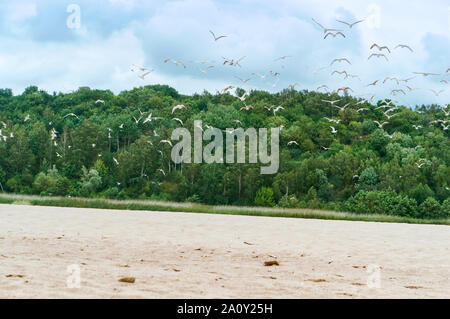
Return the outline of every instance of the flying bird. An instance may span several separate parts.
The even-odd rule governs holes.
[[[364,21],[364,20],[365,19],[361,20],[351,23],[345,22],[346,21],[336,20],[336,21],[344,24],[348,26],[350,29],[355,25]]]
[[[412,53],[413,51],[410,46],[402,44],[397,45],[394,49],[400,48],[405,49],[407,49],[411,51]]]
[[[207,66],[206,68],[202,70],[200,67],[199,69],[203,74],[207,74],[208,70],[214,68],[214,66]]]
[[[341,32],[332,33],[334,32],[329,32],[325,34],[324,38],[325,40],[328,36],[332,35],[330,36],[333,36],[333,38],[336,38],[337,35],[341,35],[344,39],[345,37],[345,35]]]
[[[181,104],[174,106],[172,109],[172,115],[176,110],[180,110],[186,107],[184,106],[186,105]]]
[[[373,48],[377,48],[379,51],[386,50],[390,53],[391,53],[390,49],[386,46],[379,46],[379,45],[375,43],[370,47],[371,51]]]
[[[170,140],[161,140],[160,143],[165,143],[171,146],[172,147],[173,146]]]
[[[322,25],[312,18],[313,23],[314,22],[323,30],[324,34],[325,34],[331,31],[341,31],[343,30],[332,29],[323,27]]]
[[[383,57],[387,60],[385,61],[389,61],[385,54],[378,54],[375,53],[371,54],[368,58],[369,61],[372,57],[376,57],[379,58]]]
[[[151,73],[155,70],[151,70],[149,71],[148,71],[144,73],[142,73],[144,74],[137,76],[143,80]]]
[[[69,116],[76,117],[78,120],[79,118],[76,114],[72,113],[68,113],[70,114],[66,114],[63,118],[65,118]]]
[[[180,123],[182,125],[180,126],[184,126],[183,121],[181,119],[177,118],[174,118],[172,119]]]
[[[214,39],[214,41],[218,41],[220,39],[227,37],[227,35],[223,35],[219,36],[216,37],[216,36],[213,31],[209,30],[209,31],[213,37]]]
[[[381,128],[385,125],[389,123],[390,122],[385,122],[381,123],[375,120],[373,122],[377,124],[379,128]]]
[[[424,77],[431,76],[438,76],[439,74],[432,73],[422,72],[413,72],[414,74],[423,75]]]

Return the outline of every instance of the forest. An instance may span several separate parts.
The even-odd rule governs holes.
[[[389,100],[381,100],[373,103],[353,96],[286,89],[278,93],[252,90],[243,102],[244,91],[238,88],[234,94],[208,93],[183,95],[167,85],[150,85],[115,94],[108,90],[95,90],[84,86],[71,93],[48,93],[32,86],[15,96],[10,89],[0,89],[0,191],[10,193],[55,196],[122,199],[152,199],[182,202],[194,202],[215,205],[236,205],[320,209],[367,214],[393,215],[420,218],[450,218],[450,136],[447,124],[448,110],[437,105],[419,105],[412,109]],[[267,128],[280,127],[280,165],[278,173],[270,175],[260,174],[260,164],[231,164],[213,163],[175,165],[171,160],[171,146],[160,141],[170,140],[172,130],[182,125],[193,132],[195,120],[202,120],[202,124],[222,129],[242,127]],[[344,107],[336,107],[326,101],[339,100]],[[173,106],[181,104],[186,107],[172,112]],[[151,112],[153,119],[146,121]]]

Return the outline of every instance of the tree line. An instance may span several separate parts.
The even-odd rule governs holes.
[[[0,89],[0,189],[5,192],[54,196],[156,199],[160,200],[197,202],[216,205],[250,205],[328,209],[361,213],[386,214],[422,218],[450,218],[450,148],[449,133],[439,121],[446,121],[447,111],[438,105],[420,105],[413,109],[400,105],[395,108],[396,115],[386,120],[382,100],[374,104],[351,96],[287,89],[277,93],[252,90],[244,102],[237,98],[245,92],[237,88],[235,94],[212,94],[206,91],[201,94],[183,95],[167,85],[152,85],[124,91],[116,95],[108,90],[96,90],[84,87],[70,93],[47,93],[32,85],[19,95],[13,95],[10,89]],[[260,175],[260,164],[174,164],[171,160],[171,147],[160,140],[169,140],[173,129],[180,127],[180,123],[173,120],[172,107],[178,104],[186,105],[175,114],[192,133],[195,119],[219,129],[243,127],[265,128],[280,127],[280,168],[276,175]],[[342,99],[341,103],[351,105],[344,109],[338,109],[323,100]],[[144,122],[149,113],[161,119]],[[269,107],[279,105],[283,108],[275,113]]]

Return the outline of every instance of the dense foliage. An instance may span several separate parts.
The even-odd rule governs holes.
[[[125,91],[116,96],[112,92],[82,88],[70,94],[49,94],[31,86],[20,95],[14,96],[9,88],[0,90],[0,136],[0,188],[6,192],[48,195],[117,198],[146,198],[219,204],[254,205],[289,207],[304,207],[343,210],[359,213],[371,213],[430,218],[450,217],[450,150],[449,131],[443,129],[440,123],[430,123],[438,119],[446,120],[445,111],[435,105],[418,107],[414,110],[399,105],[394,116],[381,128],[373,121],[387,121],[380,100],[375,106],[349,96],[330,95],[314,92],[287,90],[274,94],[261,91],[252,91],[244,103],[254,108],[240,110],[245,104],[232,94],[211,94],[207,92],[186,97],[168,86],[156,85]],[[260,175],[259,164],[191,164],[175,165],[170,159],[171,146],[159,141],[170,138],[173,129],[180,126],[175,116],[183,121],[185,127],[192,131],[194,119],[224,130],[228,128],[243,127],[282,127],[280,142],[280,169],[276,175]],[[342,111],[321,100],[340,99],[351,106]],[[142,123],[149,113],[164,119]],[[281,104],[284,108],[276,113],[264,107]],[[172,114],[172,106],[183,103],[186,107]],[[330,123],[325,117],[342,120],[338,123]],[[336,128],[337,133],[333,135],[330,125]],[[236,92],[239,96],[244,92],[238,88]],[[357,112],[362,107],[369,110]]]

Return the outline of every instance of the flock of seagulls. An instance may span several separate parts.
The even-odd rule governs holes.
[[[367,106],[375,101],[375,94],[368,94],[364,93],[357,95],[363,98],[353,105],[349,103],[342,105],[343,98],[350,92],[355,93],[355,89],[348,85],[344,85],[331,91],[328,85],[322,83],[316,90],[325,92],[331,98],[321,101],[330,105],[331,117],[323,118],[329,122],[330,133],[336,135],[339,131],[338,126],[342,119],[334,119],[332,109],[344,112],[348,109],[352,109],[362,115],[372,110]],[[409,82],[421,76],[426,77],[450,76],[450,67],[443,74],[427,72],[412,72],[413,76],[403,79],[399,77],[391,76],[374,80],[366,85],[365,88],[375,87],[381,85],[395,85],[390,92],[392,96],[405,95],[412,91],[421,89],[410,87]],[[402,50],[414,53],[413,48],[406,44],[401,43],[392,48],[387,45],[374,43],[369,48],[370,54],[366,60],[380,59],[390,62],[388,57],[393,51]],[[248,77],[234,76],[242,84],[246,84],[256,79],[262,81],[270,79],[276,80],[272,87],[276,86],[281,75],[279,71],[273,69],[265,72],[254,72]],[[391,118],[397,115],[398,108],[393,104],[398,102],[391,99],[385,99],[375,110],[380,108],[387,109],[383,114],[387,120],[381,122],[374,120],[373,122],[381,129],[388,125]],[[320,28],[323,33],[323,40],[334,38],[347,38],[345,31],[340,28],[331,28],[325,27],[314,19],[312,19],[313,23]],[[335,57],[328,65],[317,70],[314,74],[335,66],[353,66],[351,59],[347,57]],[[165,118],[155,116],[151,113],[143,112],[139,109],[139,117],[132,116],[136,125],[140,123],[144,124]],[[144,80],[156,70],[133,64],[130,71],[136,73],[138,78]],[[225,67],[242,68],[241,64],[247,56],[236,58],[222,57],[221,65]],[[350,73],[346,70],[334,70],[330,73],[330,77],[339,76],[343,77],[342,81],[356,79],[361,81],[359,75]],[[245,91],[240,96],[234,95],[242,104],[238,111],[251,111],[255,106],[245,103],[250,94]],[[199,62],[202,66],[197,69],[204,75],[218,67],[206,59]],[[361,24],[366,20],[362,19],[354,22],[349,22],[341,20],[335,20],[348,31],[353,30],[355,26]],[[162,61],[165,65],[170,63],[177,67],[187,68],[186,64],[179,59],[167,58]],[[445,131],[449,131],[449,119],[439,119],[428,123],[438,125]],[[275,115],[286,108],[281,105],[264,106],[264,109]],[[224,41],[229,35],[218,35],[209,29],[213,42]],[[293,57],[290,55],[283,55],[273,60],[274,63],[283,63],[277,66],[284,68],[283,62]],[[432,88],[427,90],[437,97],[447,90],[445,88]],[[172,106],[171,116],[187,107],[182,103]],[[229,85],[216,93],[226,94],[238,86]],[[50,136],[52,143],[57,146],[56,140],[58,132],[52,128]],[[0,128],[0,141],[5,141],[9,138],[13,138],[13,133],[9,136],[3,135]],[[161,139],[159,144],[172,146],[171,140]],[[172,120],[184,127],[184,122],[178,117],[173,117]],[[286,145],[299,147],[299,141],[291,140]],[[443,109],[446,118],[450,115],[450,111],[447,104]],[[416,164],[419,169],[424,166],[427,161],[423,159]],[[68,113],[63,118],[70,117],[80,119],[75,113]],[[288,85],[291,90],[300,85],[298,82]],[[112,139],[112,129],[108,127],[108,139]],[[97,99],[94,104],[105,104],[105,100]],[[424,126],[414,124],[413,129],[420,130]],[[166,177],[166,172],[160,167],[157,171]],[[114,165],[120,165],[119,161],[113,156]],[[28,113],[24,118],[24,122],[31,120]],[[449,84],[443,77],[439,83],[443,84]],[[384,135],[391,140],[395,133]],[[228,129],[224,131],[229,134],[233,133],[234,129]],[[235,118],[234,123],[242,125],[241,121]],[[153,136],[160,136],[154,129]],[[330,99],[337,94],[340,98]],[[330,150],[326,147],[321,146],[322,150]],[[123,130],[123,122],[118,128]],[[60,153],[56,152],[57,157],[62,157]],[[158,151],[163,157],[163,150]],[[1,122],[5,130],[6,124]],[[94,149],[96,144],[91,144]],[[285,128],[281,124],[280,129]]]

